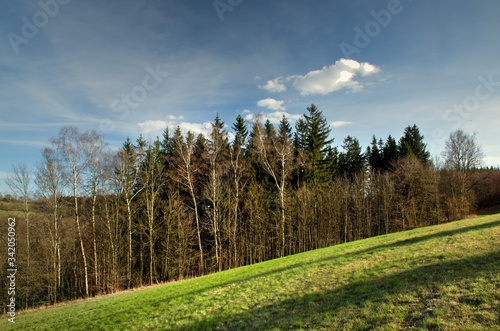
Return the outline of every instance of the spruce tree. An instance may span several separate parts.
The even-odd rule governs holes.
[[[364,169],[365,157],[362,152],[358,139],[350,136],[344,139],[343,146],[344,151],[340,155],[340,167],[341,175],[349,179],[353,179],[355,175],[363,171]]]
[[[393,166],[394,162],[398,159],[398,147],[396,143],[396,140],[390,135],[389,135],[382,150],[382,169],[385,170],[393,170]]]
[[[382,168],[382,152],[379,147],[380,145],[380,141],[377,141],[376,137],[373,135],[372,139],[371,146],[367,148],[367,153],[366,153],[370,167],[375,171],[380,171]]]
[[[398,150],[400,159],[409,156],[414,156],[423,163],[428,163],[430,160],[430,153],[426,149],[426,144],[423,142],[424,136],[420,134],[419,128],[415,125],[405,128],[403,137],[399,141]]]
[[[278,141],[281,145],[282,144],[286,142],[291,141],[292,135],[292,129],[288,120],[284,114],[279,124],[278,133]]]
[[[296,133],[294,141],[297,148],[303,152],[303,164],[306,180],[316,184],[328,182],[331,177],[329,170],[327,158],[330,146],[334,139],[328,139],[331,129],[323,113],[312,103],[311,106],[307,108],[308,114],[304,114],[302,118],[297,121],[296,126]]]
[[[242,117],[240,113],[236,118],[236,120],[232,127],[233,128],[235,137],[233,143],[233,147],[236,151],[237,150],[244,148],[248,134],[248,130],[243,117]]]

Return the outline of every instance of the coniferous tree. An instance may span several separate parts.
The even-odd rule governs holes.
[[[382,170],[383,162],[383,152],[380,148],[381,142],[381,140],[377,141],[376,137],[374,135],[372,138],[371,146],[368,147],[366,155],[371,169],[377,172],[381,170]]]
[[[403,137],[399,140],[398,149],[399,157],[402,158],[409,156],[414,156],[423,163],[428,163],[430,160],[430,153],[426,149],[426,144],[423,142],[424,136],[420,134],[419,128],[415,125],[405,128]]]
[[[54,140],[54,149],[45,150],[36,178],[42,204],[37,203],[35,219],[39,226],[19,226],[20,248],[29,242],[39,244],[30,256],[21,257],[21,266],[30,258],[32,271],[20,285],[19,293],[28,293],[30,302],[55,301],[83,296],[87,284],[92,295],[101,289],[108,292],[141,285],[143,276],[149,283],[193,276],[379,234],[433,224],[444,219],[453,220],[473,212],[475,193],[479,203],[498,201],[494,186],[500,177],[490,171],[477,169],[482,154],[474,139],[460,131],[451,134],[445,150],[443,168],[438,169],[429,161],[428,152],[417,127],[407,127],[399,143],[390,135],[385,142],[373,136],[364,154],[356,137],[348,136],[343,142],[340,150],[330,144],[328,123],[313,104],[297,123],[292,142],[292,127],[285,116],[277,126],[257,118],[250,134],[240,114],[233,125],[234,140],[230,141],[222,121],[217,115],[209,136],[165,130],[163,138],[148,144],[141,135],[134,144],[128,139],[109,164],[93,149],[103,144],[91,134],[85,137],[70,128]],[[64,222],[75,214],[79,217],[72,222]],[[78,177],[75,184],[75,169]]]
[[[182,186],[189,196],[191,203],[187,205],[194,213],[198,243],[199,255],[199,272],[203,275],[205,266],[203,245],[201,235],[201,227],[199,211],[199,196],[197,190],[199,184],[198,177],[199,170],[197,162],[194,159],[194,153],[195,139],[193,133],[188,131],[185,141],[179,126],[178,126],[173,135],[173,141],[172,170],[171,175],[172,179],[178,182]]]
[[[329,147],[327,153],[326,158],[326,162],[327,168],[331,177],[332,181],[340,176],[341,172],[340,167],[340,155],[337,147]]]
[[[293,143],[291,139],[290,128],[287,119],[285,118],[280,122],[279,133],[277,137],[275,130],[271,129],[268,124],[264,129],[257,118],[253,128],[253,137],[257,155],[264,169],[272,179],[278,191],[280,206],[280,212],[281,216],[280,229],[281,244],[280,255],[284,257],[286,244],[285,231],[286,216],[285,203],[285,194],[287,181],[291,172],[291,163],[293,152]]]
[[[399,155],[398,150],[398,146],[395,139],[390,135],[389,135],[383,147],[382,152],[382,169],[385,170],[390,170],[394,169],[394,163],[398,158]]]
[[[232,127],[233,128],[235,137],[233,143],[233,149],[239,150],[240,149],[244,150],[245,148],[246,141],[248,136],[248,129],[245,123],[245,121],[243,117],[239,114],[236,118],[236,120]]]
[[[363,171],[364,167],[365,156],[363,155],[359,141],[355,138],[349,136],[344,139],[343,146],[344,152],[341,153],[339,157],[341,175],[347,178],[353,180],[354,176]]]
[[[326,119],[321,111],[313,104],[307,108],[308,114],[304,114],[302,118],[297,121],[296,126],[295,144],[297,149],[302,150],[304,161],[302,166],[304,170],[306,180],[316,184],[327,182],[331,177],[329,173],[327,157],[330,145],[334,141],[329,136],[331,129]]]
[[[127,247],[127,288],[130,289],[132,285],[132,269],[133,247],[132,241],[133,225],[133,221],[132,217],[136,210],[135,210],[133,202],[143,188],[140,185],[138,169],[141,161],[139,149],[133,145],[129,138],[127,138],[117,155],[117,159],[114,172],[114,180],[117,191],[122,196],[126,203],[127,227],[127,236],[128,240]]]
[[[159,199],[166,182],[164,165],[165,166],[161,151],[161,143],[158,139],[153,142],[148,144],[143,161],[141,165],[141,174],[140,179],[144,189],[141,196],[146,210],[146,217],[145,234],[148,239],[149,271],[149,284],[152,285],[154,281],[155,267],[155,252],[156,234],[158,214]]]
[[[229,167],[229,149],[228,134],[224,127],[224,123],[217,114],[213,123],[209,141],[207,145],[208,149],[208,159],[210,168],[208,174],[208,179],[206,197],[211,202],[210,218],[211,216],[211,228],[214,239],[215,247],[215,254],[218,271],[222,271],[222,258],[223,250],[222,246],[223,224],[226,220],[224,216],[224,203],[223,199],[224,189],[224,179],[227,174]]]
[[[286,142],[290,142],[292,138],[292,129],[288,120],[285,115],[283,115],[281,121],[280,119],[278,130],[278,134],[277,139],[278,137],[278,143],[282,144]]]
[[[161,151],[164,157],[170,157],[172,153],[172,150],[173,146],[169,128],[167,127],[163,133],[162,136],[163,138],[161,142]],[[168,167],[168,163],[166,166]]]
[[[245,186],[248,179],[248,167],[245,159],[246,151],[245,146],[248,134],[248,130],[246,126],[244,118],[239,114],[237,117],[235,122],[232,127],[235,136],[230,149],[231,174],[234,193],[234,199],[232,208],[233,216],[231,231],[231,237],[233,252],[233,257],[232,261],[234,266],[237,266],[239,257],[237,244],[238,244],[237,236],[238,234],[240,221],[240,200]]]

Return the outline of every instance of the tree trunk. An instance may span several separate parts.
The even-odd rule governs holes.
[[[128,253],[127,274],[127,278],[128,282],[127,287],[129,289],[131,288],[132,274],[132,220],[131,207],[131,203],[130,199],[126,198],[127,207],[128,227]]]
[[[190,194],[193,201],[195,216],[196,225],[197,229],[198,243],[200,255],[200,273],[203,274],[204,270],[204,264],[203,251],[201,238],[201,234],[199,218],[196,198],[192,181],[190,175],[188,175],[188,183],[190,191]]]
[[[97,289],[98,283],[99,285],[98,278],[98,265],[97,252],[96,231],[95,211],[97,196],[97,188],[95,183],[94,182],[94,187],[92,201],[92,213],[91,217],[92,221],[93,241],[94,266],[94,279],[96,288],[96,292],[98,292]]]
[[[75,177],[73,184],[74,193],[75,215],[75,219],[77,227],[78,235],[80,243],[81,252],[84,265],[85,290],[85,296],[88,297],[89,295],[88,269],[84,245],[83,238],[80,225],[78,205],[77,188],[77,181]]]

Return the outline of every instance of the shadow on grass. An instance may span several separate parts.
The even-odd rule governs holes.
[[[399,305],[391,301],[391,296],[403,293],[431,293],[436,289],[436,285],[449,284],[465,279],[471,281],[480,275],[488,277],[498,275],[500,268],[500,251],[483,255],[459,260],[445,261],[393,274],[388,276],[371,278],[367,281],[358,281],[321,293],[305,294],[297,293],[295,298],[267,304],[229,315],[224,314],[201,321],[193,321],[183,329],[196,330],[229,330],[244,329],[255,330],[278,329],[282,330],[302,328],[328,328],[336,324],[337,328],[351,322],[348,316],[341,316],[341,309],[348,308],[355,311],[366,306],[374,307],[382,303]],[[391,317],[392,311],[385,312],[386,316],[371,311],[368,316],[355,316],[362,319],[359,325],[366,325],[369,329],[387,324]],[[439,297],[440,293],[433,293],[433,297],[420,297],[419,302],[413,303],[420,306],[414,309],[421,309],[433,299]],[[407,315],[408,327],[420,326]]]
[[[385,278],[377,278],[369,282],[357,282],[320,295],[304,295],[292,300],[288,300],[227,317],[210,319],[199,323],[194,320],[188,329],[193,330],[211,329],[221,325],[227,329],[246,329],[246,325],[239,325],[239,321],[249,321],[251,329],[264,329],[273,325],[275,321],[285,320],[284,328],[298,328],[301,321],[306,325],[312,323],[316,315],[318,319],[326,312],[334,313],[343,307],[354,304],[359,305],[366,301],[378,300],[392,291],[401,291],[408,287],[425,284],[432,279],[436,269],[444,266],[440,264],[420,268]],[[217,278],[217,274],[206,276],[215,278],[206,278],[206,283],[202,285],[197,285],[203,278],[193,279],[195,288],[189,291],[180,290],[178,294],[169,294],[168,287],[165,288],[165,295],[159,295],[153,299],[150,295],[138,301],[136,305],[121,307],[118,313],[131,316],[137,313],[138,306],[142,311],[147,308],[160,312],[166,307],[176,305],[175,301],[179,299],[184,302],[188,302],[205,293],[227,286],[240,284],[252,280],[260,279],[296,269],[323,263],[347,263],[355,260],[365,254],[375,253],[383,249],[397,248],[418,243],[437,238],[442,238],[472,231],[483,230],[500,226],[500,220],[486,223],[424,235],[416,235],[412,238],[392,242],[363,249],[349,248],[344,252],[333,253],[329,256],[310,260],[306,262],[297,262],[274,267],[266,271],[248,271],[248,275],[240,275],[238,270],[234,269],[230,279]],[[455,266],[459,269],[469,262],[450,262],[450,266]],[[103,314],[94,322],[115,315],[116,311],[110,310],[109,316]],[[499,259],[498,255],[481,258],[478,260]],[[262,327],[257,323],[258,319],[263,321]],[[472,267],[467,271],[474,271],[477,267]],[[271,321],[265,318],[271,313]],[[240,269],[243,274],[247,271]],[[304,308],[297,311],[297,307]],[[281,324],[277,324],[281,330]],[[290,314],[295,315],[292,319]]]
[[[398,241],[388,244],[378,245],[362,251],[356,251],[356,253],[364,253],[385,248],[401,247],[402,246],[410,245],[437,238],[447,237],[468,232],[473,231],[483,230],[500,226],[500,219],[495,221],[489,222],[482,224],[474,225],[452,230],[442,231],[435,233],[424,235]]]
[[[419,243],[433,239],[447,237],[472,231],[483,230],[495,227],[500,226],[500,220],[474,225],[452,230],[443,231],[426,235],[418,236],[411,238],[385,244],[370,247],[366,249],[358,250],[353,251],[349,250],[343,253],[339,253],[323,258],[314,259],[307,262],[290,264],[282,267],[277,267],[267,271],[259,272],[251,275],[239,277],[236,273],[233,277],[238,279],[232,280],[207,280],[207,285],[188,292],[183,292],[178,295],[172,295],[165,297],[161,297],[156,300],[150,300],[149,298],[145,304],[158,308],[180,298],[184,300],[195,297],[209,291],[226,286],[233,285],[256,279],[262,278],[289,271],[298,268],[302,268],[311,265],[326,263],[333,263],[342,259],[354,260],[358,257],[364,254],[372,254],[384,249],[396,248]],[[206,277],[210,277],[218,274],[213,274]],[[199,282],[204,278],[198,278]],[[238,272],[235,268],[233,272]]]
[[[366,249],[350,251],[323,258],[314,259],[314,260],[303,263],[295,263],[283,267],[273,268],[271,270],[257,273],[246,277],[242,277],[235,280],[215,282],[214,283],[193,291],[187,293],[185,292],[178,296],[171,296],[167,298],[168,301],[177,299],[178,297],[182,297],[194,295],[198,295],[206,291],[209,291],[217,288],[240,283],[255,279],[269,276],[292,270],[296,268],[300,268],[311,265],[328,262],[335,262],[336,260],[348,258],[349,260],[353,260],[357,257],[364,254],[370,254],[383,249],[397,248],[418,243],[437,238],[447,237],[472,231],[483,230],[500,226],[500,220],[466,227],[453,230],[443,231],[436,233],[424,235],[376,246],[373,246]]]
[[[386,299],[389,294],[402,292],[409,289],[426,286],[431,282],[448,282],[465,277],[475,278],[475,272],[490,263],[498,274],[499,252],[475,258],[449,262],[443,261],[439,264],[421,267],[385,277],[372,278],[368,281],[358,281],[335,289],[326,293],[302,295],[298,292],[295,298],[254,308],[227,316],[221,310],[221,316],[213,317],[201,322],[193,320],[187,329],[198,330],[219,328],[226,329],[265,329],[274,326],[280,329],[291,329],[314,324],[315,319],[321,320],[326,314],[335,314],[341,309],[351,305],[360,306],[368,302],[379,302]],[[230,271],[229,279],[224,277],[207,279],[205,284],[198,285],[202,279],[192,280],[194,288],[187,291],[178,288],[178,294],[170,293],[168,285],[162,293],[154,297],[144,296],[133,305],[121,306],[119,310],[109,309],[109,316],[102,312],[88,324],[98,326],[100,320],[119,314],[116,327],[128,322],[120,316],[133,316],[148,310],[160,313],[166,307],[171,307],[178,298],[183,302],[188,302],[200,295],[218,288],[275,275],[295,269],[323,263],[344,263],[355,260],[364,254],[375,253],[381,249],[401,247],[437,238],[442,238],[472,231],[484,230],[500,226],[500,220],[424,235],[417,234],[412,238],[392,242],[364,249],[348,248],[344,251],[327,253],[331,256],[310,259],[306,262],[284,261],[282,266],[275,266],[268,270],[256,271],[242,269]],[[372,321],[371,324],[382,323],[384,321]],[[448,271],[442,275],[439,271]]]

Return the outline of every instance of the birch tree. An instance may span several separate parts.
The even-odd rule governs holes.
[[[148,239],[149,259],[149,284],[152,285],[154,276],[154,247],[156,236],[156,226],[157,210],[161,193],[165,183],[165,176],[164,161],[162,158],[160,141],[158,140],[149,145],[146,151],[141,170],[141,181],[143,188],[142,195],[143,201],[146,207],[147,224],[146,235]]]
[[[64,167],[66,177],[71,186],[73,199],[74,217],[77,229],[83,263],[84,273],[85,296],[89,296],[89,286],[88,265],[81,224],[78,197],[85,172],[94,158],[102,149],[103,141],[103,137],[95,131],[80,133],[76,127],[67,126],[61,129],[58,136],[52,139],[51,142],[55,147]]]
[[[239,114],[232,128],[235,132],[235,137],[231,146],[230,151],[231,174],[234,187],[233,216],[231,239],[233,247],[233,261],[234,267],[237,267],[239,258],[237,241],[238,230],[240,219],[240,199],[246,183],[245,175],[247,171],[247,166],[244,157],[246,141],[248,133],[243,117]]]
[[[11,166],[11,171],[8,175],[6,182],[12,193],[22,199],[23,205],[23,210],[26,223],[26,230],[27,252],[27,264],[29,269],[30,261],[30,250],[29,227],[29,202],[31,185],[31,181],[30,174],[28,168],[26,164],[17,164]]]
[[[207,197],[211,204],[211,208],[210,212],[212,233],[214,237],[215,247],[215,254],[218,271],[222,271],[222,244],[221,231],[223,219],[223,203],[222,199],[223,189],[223,176],[228,172],[228,159],[229,145],[227,135],[227,131],[224,130],[224,124],[217,115],[213,123],[208,146],[208,158],[210,169],[208,177],[207,193]]]
[[[60,226],[62,215],[60,211],[63,192],[64,179],[62,166],[53,149],[49,148],[42,149],[41,159],[37,165],[37,170],[35,176],[35,182],[41,195],[44,197],[52,211],[52,227],[51,231],[52,253],[52,269],[53,273],[52,298],[52,302],[57,302],[59,297],[59,292],[61,288],[61,249]]]
[[[253,129],[254,134],[252,138],[256,139],[255,145],[257,149],[257,153],[265,171],[271,176],[277,189],[279,194],[281,223],[280,221],[281,250],[281,256],[285,255],[286,240],[285,235],[286,214],[285,205],[285,194],[286,184],[291,172],[291,168],[290,164],[292,160],[293,152],[293,146],[291,138],[291,129],[285,116],[282,117],[279,129],[279,134],[276,136],[265,130],[261,123],[261,119],[257,118],[254,124]]]
[[[204,259],[201,235],[200,218],[198,210],[198,200],[196,192],[196,179],[197,169],[193,155],[195,140],[193,132],[188,131],[185,142],[179,127],[178,126],[174,133],[173,140],[172,166],[173,172],[171,173],[172,179],[176,181],[186,190],[190,197],[191,201],[189,208],[193,211],[195,219],[200,257],[199,262],[200,272],[203,273],[204,267]]]
[[[23,203],[23,209],[26,226],[26,251],[28,283],[31,281],[31,277],[29,277],[31,273],[30,258],[31,247],[30,246],[30,235],[29,212],[29,205],[31,182],[30,173],[26,164],[18,164],[12,166],[11,172],[8,175],[6,182],[12,193],[20,197]],[[26,292],[26,303],[25,308],[28,309],[29,293],[29,283]]]
[[[121,149],[118,153],[118,160],[114,178],[116,187],[123,197],[125,201],[127,210],[127,235],[128,239],[127,262],[127,288],[130,289],[132,284],[132,257],[133,253],[132,248],[132,235],[133,201],[141,191],[144,188],[138,185],[139,168],[142,146],[134,147],[130,140],[128,138]]]

